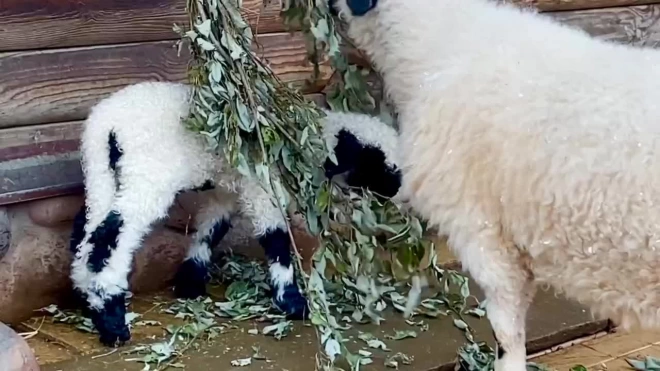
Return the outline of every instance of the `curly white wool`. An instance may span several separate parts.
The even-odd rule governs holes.
[[[365,16],[353,16],[346,0],[337,0],[336,8],[349,24],[349,36],[368,54],[384,78],[388,94],[393,98],[399,115],[402,187],[416,210],[444,234],[464,265],[489,297],[488,316],[506,354],[496,362],[496,370],[521,371],[525,369],[525,315],[535,290],[535,281],[545,283],[589,306],[596,314],[613,319],[624,328],[656,328],[660,323],[660,186],[660,51],[605,42],[531,12],[485,0],[380,0]]]
[[[85,122],[81,147],[86,194],[86,212],[79,215],[78,226],[85,231],[73,232],[72,242],[76,255],[72,265],[72,278],[75,288],[84,295],[95,314],[95,324],[104,342],[125,341],[127,332],[124,325],[109,323],[124,321],[107,315],[122,311],[114,307],[127,289],[133,254],[155,221],[165,217],[178,192],[202,187],[210,181],[214,188],[204,192],[204,203],[195,220],[197,232],[187,258],[179,272],[177,288],[183,296],[195,297],[204,293],[206,267],[210,261],[210,250],[228,231],[233,214],[240,212],[252,223],[253,232],[265,249],[270,262],[271,281],[276,293],[276,302],[289,314],[302,314],[305,303],[294,282],[285,217],[271,200],[270,196],[255,179],[241,175],[226,163],[223,156],[207,150],[204,137],[186,129],[181,121],[189,114],[191,88],[187,85],[163,82],[145,82],[123,88],[97,104]],[[357,139],[358,148],[368,146],[384,153],[384,163],[395,167],[396,131],[375,118],[365,115],[327,112],[323,122],[324,135],[333,149],[337,142],[336,135],[343,129]],[[388,173],[397,183],[390,189],[398,189],[400,175]],[[353,138],[350,144],[354,150],[356,142]],[[382,166],[384,172],[390,171]]]

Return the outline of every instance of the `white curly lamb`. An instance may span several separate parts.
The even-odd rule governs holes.
[[[253,222],[254,231],[268,258],[274,303],[284,312],[295,319],[306,315],[306,303],[295,282],[290,253],[290,242],[284,217],[257,180],[243,176],[226,164],[223,156],[207,151],[204,137],[187,130],[181,122],[188,115],[191,89],[186,85],[161,82],[150,82],[127,86],[95,105],[84,125],[81,147],[86,197],[86,204],[76,218],[71,239],[72,250],[75,254],[71,275],[76,291],[88,302],[89,313],[104,345],[115,345],[129,340],[130,332],[125,323],[125,297],[133,254],[155,221],[165,217],[178,192],[193,190],[205,192],[205,204],[196,218],[197,232],[187,258],[182,264],[175,280],[177,296],[194,298],[204,294],[211,249],[220,241],[230,228],[230,221],[234,212],[240,212]],[[324,136],[336,155],[337,165],[328,159],[325,164],[326,176],[344,175],[347,185],[367,188],[386,197],[394,197],[400,186],[400,173],[395,164],[396,131],[379,120],[366,115],[327,112],[322,121]]]
[[[525,317],[537,283],[548,284],[589,306],[595,314],[609,318],[626,329],[659,327],[660,317],[660,50],[608,43],[527,10],[483,0],[335,0],[334,8],[349,25],[348,33],[383,75],[385,86],[398,111],[403,194],[410,198],[411,206],[446,236],[466,269],[486,292],[488,316],[503,353],[496,362],[496,371],[525,371]]]

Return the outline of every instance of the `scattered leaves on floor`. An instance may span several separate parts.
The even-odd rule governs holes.
[[[243,367],[248,366],[252,364],[252,357],[250,357],[246,358],[233,360],[231,361],[231,365],[237,367]]]
[[[401,352],[398,353],[386,358],[384,362],[384,365],[389,368],[394,368],[398,370],[400,364],[406,365],[410,365],[413,361],[413,357]]]
[[[387,339],[394,340],[402,340],[408,338],[416,338],[417,336],[417,332],[413,330],[406,330],[400,331],[396,330],[394,335],[385,335],[386,340]]]
[[[642,371],[660,371],[660,359],[653,357],[648,356],[641,360],[637,359],[626,359],[627,363],[631,365],[635,370]]]

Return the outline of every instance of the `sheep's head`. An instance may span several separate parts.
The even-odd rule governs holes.
[[[350,17],[358,17],[363,16],[371,10],[377,6],[378,0],[329,0],[330,11],[336,14],[338,13],[346,15]]]

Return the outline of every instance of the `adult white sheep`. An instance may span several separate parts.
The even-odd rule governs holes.
[[[175,279],[177,296],[193,299],[204,294],[211,248],[218,244],[230,227],[231,216],[238,210],[252,221],[255,235],[264,249],[269,262],[270,277],[275,305],[292,318],[300,318],[306,315],[306,302],[295,283],[285,219],[266,191],[254,179],[243,176],[226,164],[223,156],[207,151],[203,137],[187,130],[181,122],[188,114],[191,88],[182,84],[149,82],[132,85],[122,89],[97,104],[84,124],[81,148],[85,183],[86,203],[75,220],[71,243],[75,255],[71,275],[76,291],[88,302],[89,313],[103,343],[110,346],[128,341],[131,333],[125,323],[125,296],[133,254],[155,221],[165,217],[178,192],[195,189],[207,192],[206,202],[196,219],[197,232],[192,246]],[[400,174],[394,162],[396,131],[380,121],[367,115],[327,112],[323,121],[323,134],[335,152],[338,165],[329,160],[325,163],[326,176],[345,174],[348,185],[368,188],[384,197],[392,197],[397,193],[400,183]]]
[[[660,325],[660,63],[660,51],[605,42],[526,10],[485,0],[336,0],[333,6],[348,24],[348,33],[383,75],[385,86],[399,113],[400,167],[402,171],[402,192],[410,198],[411,206],[445,236],[467,270],[486,292],[488,316],[503,353],[496,362],[495,370],[520,371],[525,369],[525,317],[537,283],[548,284],[589,306],[595,314],[611,318],[627,330],[639,325],[648,329]]]

